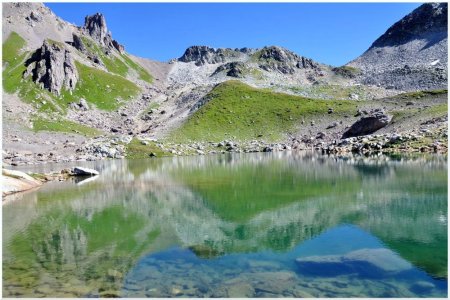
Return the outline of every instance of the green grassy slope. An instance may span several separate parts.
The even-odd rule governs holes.
[[[190,140],[201,141],[218,141],[230,138],[245,140],[259,138],[270,141],[278,140],[286,133],[294,132],[304,120],[304,126],[310,126],[309,122],[326,116],[332,119],[341,118],[353,110],[357,102],[340,100],[340,101],[311,99],[274,92],[263,89],[256,89],[238,81],[228,81],[217,85],[206,97],[210,100],[189,118],[182,126],[171,133],[169,138],[183,143]],[[328,108],[333,108],[334,114],[328,115]]]
[[[134,70],[138,73],[140,79],[149,83],[153,83],[153,77],[141,66],[135,62],[125,54],[121,54],[120,57],[109,56],[105,54],[97,43],[87,37],[81,37],[82,40],[89,52],[98,56],[104,64],[108,71],[115,74],[125,77],[128,73],[130,68]]]
[[[62,92],[63,98],[65,103],[76,101],[79,101],[79,98],[85,98],[90,103],[96,105],[99,109],[108,110],[116,110],[124,101],[128,100],[129,96],[135,96],[140,90],[136,85],[120,76],[104,72],[104,71],[89,67],[78,62],[75,63],[80,76],[80,79],[75,89],[72,94],[67,91]]]
[[[72,93],[63,90],[60,97],[52,94],[46,90],[40,88],[29,78],[23,80],[23,73],[26,69],[25,64],[26,59],[30,56],[30,53],[21,51],[26,44],[26,41],[13,31],[3,45],[3,86],[6,93],[13,93],[17,92],[20,98],[24,101],[32,104],[42,112],[55,112],[64,113],[67,109],[68,103],[73,102],[78,102],[81,97],[86,99],[90,103],[103,110],[115,110],[132,96],[134,96],[141,90],[133,83],[120,76],[105,72],[76,62],[76,65],[80,78],[76,88]],[[122,67],[118,67],[115,71],[119,73],[123,71]],[[50,40],[48,42],[62,44]]]
[[[22,51],[26,44],[25,40],[13,31],[3,44],[2,47],[3,55],[2,59],[3,71],[3,87],[4,91],[11,94],[17,92],[20,98],[24,101],[32,104],[40,110],[43,111],[62,111],[62,109],[55,103],[56,97],[46,90],[42,90],[34,83],[29,79],[23,79],[23,74],[26,69],[25,64],[26,59],[29,57],[30,53]]]

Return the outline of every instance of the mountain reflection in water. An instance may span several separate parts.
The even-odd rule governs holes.
[[[101,172],[97,179],[80,185],[74,182],[50,183],[39,190],[22,195],[3,205],[3,295],[7,297],[77,297],[100,296],[145,297],[381,297],[445,297],[447,292],[447,162],[445,157],[392,161],[383,157],[368,160],[319,156],[311,154],[270,153],[266,154],[226,155],[123,161],[85,162],[84,166],[95,168]],[[62,166],[43,165],[33,171],[56,170]]]

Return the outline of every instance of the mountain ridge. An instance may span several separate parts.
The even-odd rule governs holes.
[[[190,120],[203,112],[200,108],[209,101],[214,101],[214,89],[218,86],[233,89],[236,85],[226,83],[231,80],[238,80],[242,85],[237,86],[245,100],[247,91],[256,97],[263,96],[274,99],[283,99],[289,95],[300,101],[305,98],[329,101],[328,116],[322,116],[323,109],[310,119],[310,126],[305,126],[305,121],[298,117],[289,131],[279,135],[281,128],[273,128],[280,139],[296,138],[321,143],[339,138],[362,113],[349,111],[342,114],[343,118],[339,123],[331,117],[336,110],[335,101],[355,101],[355,107],[368,111],[385,106],[384,100],[403,92],[446,88],[446,60],[442,59],[430,68],[430,61],[414,63],[416,49],[424,43],[410,38],[407,43],[393,47],[371,47],[360,57],[346,65],[338,67],[323,64],[279,46],[266,46],[258,49],[244,48],[214,48],[206,46],[191,46],[179,57],[167,63],[154,61],[127,53],[125,47],[112,38],[103,15],[99,13],[86,17],[84,26],[76,26],[62,20],[42,3],[3,3],[3,83],[4,87],[3,98],[4,114],[7,118],[4,134],[7,145],[16,151],[30,147],[13,141],[19,136],[28,136],[29,129],[39,132],[46,130],[80,134],[86,133],[82,148],[72,144],[68,150],[62,145],[52,147],[38,141],[42,149],[54,149],[74,152],[78,149],[103,157],[122,157],[126,150],[115,142],[108,145],[109,152],[101,147],[93,146],[89,136],[96,131],[103,142],[115,139],[128,142],[133,138],[168,139],[174,130],[182,129]],[[228,123],[217,128],[228,128],[227,135],[238,136],[241,129],[228,125],[242,123],[238,119],[243,117],[230,110],[216,112],[225,114]],[[423,50],[427,53],[447,53],[445,38]],[[285,118],[294,119],[287,110],[282,112],[269,111],[268,116],[276,124]],[[425,5],[427,18],[434,18],[432,12],[440,8],[444,11],[441,4]],[[439,30],[434,30],[433,20],[427,20],[431,25],[423,29],[446,33],[442,28],[443,21],[436,22]],[[409,22],[398,21],[392,28],[411,23],[418,24],[413,17]],[[248,110],[259,111],[261,102],[252,100],[254,107]],[[388,109],[405,111],[403,105],[399,103]],[[269,91],[269,95],[256,92],[252,89]],[[404,55],[397,60],[397,53],[403,51]],[[390,126],[391,130],[401,130],[396,126]],[[385,45],[378,40],[373,45]],[[396,65],[389,60],[401,61]],[[406,114],[412,118],[413,110]],[[443,12],[438,17],[443,18]]]

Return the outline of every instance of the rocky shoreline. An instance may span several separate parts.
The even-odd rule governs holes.
[[[99,172],[95,170],[81,167],[75,167],[71,169],[64,169],[59,172],[39,173],[34,173],[30,172],[26,173],[16,170],[2,169],[2,194],[3,198],[12,195],[28,191],[40,187],[43,183],[51,181],[64,181],[77,176],[81,176],[83,181],[99,175]]]
[[[138,157],[131,155],[129,146],[132,142],[131,136],[120,136],[112,138],[102,138],[89,140],[78,147],[73,154],[51,152],[46,154],[26,152],[11,152],[7,150],[3,150],[3,166],[16,166],[42,164],[52,162],[92,161],[106,159],[143,158],[151,158],[165,156],[181,156],[215,154],[234,153],[270,152],[281,151],[294,151],[311,150],[320,152],[324,154],[372,154],[376,153],[389,154],[422,153],[433,153],[446,154],[448,150],[448,139],[447,126],[432,131],[426,129],[416,132],[398,134],[394,133],[379,134],[351,137],[339,140],[328,140],[319,134],[313,137],[294,138],[288,141],[276,143],[255,140],[243,142],[231,140],[226,140],[219,142],[198,142],[187,144],[182,144],[163,142],[153,139],[134,139],[140,145]]]

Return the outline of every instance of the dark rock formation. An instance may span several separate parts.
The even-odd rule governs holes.
[[[88,59],[99,65],[104,66],[103,62],[101,60],[97,55],[90,52],[86,46],[83,41],[78,35],[74,34],[73,35],[73,41],[72,43],[68,43],[70,44],[75,48],[87,56]]]
[[[109,50],[115,49],[121,53],[125,52],[124,46],[120,44],[115,40],[113,40],[110,32],[108,31],[105,18],[102,14],[97,13],[94,15],[85,17],[85,24],[83,30],[97,42],[102,46],[107,48]]]
[[[26,17],[27,20],[32,21],[39,22],[43,20],[43,19],[42,15],[35,11],[32,11],[28,17]]]
[[[27,69],[24,74],[24,78],[32,75],[32,80],[44,88],[57,95],[60,95],[62,88],[70,91],[74,90],[78,80],[78,73],[74,63],[74,61],[69,51],[62,46],[44,40],[42,47],[38,49],[26,63]]]
[[[94,176],[99,175],[99,172],[96,170],[83,167],[81,167],[77,166],[72,169],[72,174],[75,176]]]
[[[260,68],[267,71],[278,71],[284,74],[293,74],[296,69],[313,69],[319,66],[312,60],[298,55],[286,49],[280,47],[274,46],[269,47],[264,47],[259,51],[255,53],[256,59],[262,62],[259,65]]]
[[[85,54],[88,53],[87,49],[82,40],[78,35],[74,34],[72,35],[73,39],[72,46],[81,52]]]
[[[85,17],[85,24],[83,28],[86,33],[102,46],[107,46],[112,43],[112,39],[110,34],[107,29],[106,20],[102,14],[97,13],[94,15]]]
[[[342,138],[344,139],[346,138],[360,136],[370,134],[388,125],[392,119],[392,117],[386,114],[382,109],[376,109],[370,112],[369,112],[368,116],[363,117],[352,125],[343,135]]]
[[[122,55],[125,51],[125,47],[117,42],[116,40],[112,40],[112,44],[114,48],[120,52]]]
[[[236,58],[240,56],[241,52],[229,48],[223,49],[222,48],[216,49],[206,46],[192,46],[187,49],[183,55],[177,60],[183,62],[195,62],[195,65],[199,66],[209,64],[224,63],[228,59]]]
[[[89,106],[87,102],[84,98],[80,98],[80,99],[79,103],[77,103],[73,102],[69,104],[69,107],[72,109],[77,110],[81,110],[85,111],[89,110]]]
[[[247,68],[245,64],[242,62],[232,62],[224,64],[218,67],[211,76],[213,76],[223,71],[225,72],[227,76],[238,78],[240,78],[244,77],[244,74]]]
[[[396,46],[403,44],[413,39],[417,39],[423,37],[427,39],[435,38],[433,42],[437,42],[441,39],[447,37],[448,19],[447,20],[448,8],[448,3],[425,3],[389,28],[388,30],[373,43],[369,49],[377,47]],[[436,33],[436,36],[431,36],[430,33]]]

